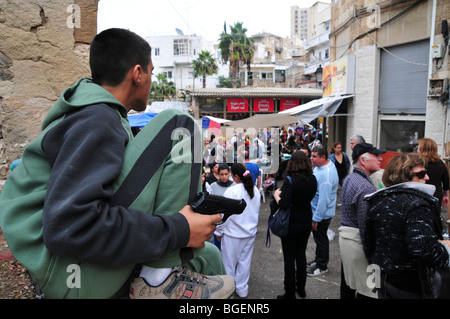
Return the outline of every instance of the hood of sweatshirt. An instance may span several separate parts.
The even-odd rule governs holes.
[[[52,108],[51,108],[43,122],[42,129],[43,130],[52,122],[68,113],[89,105],[104,103],[117,109],[123,118],[127,118],[127,110],[112,94],[97,84],[95,84],[91,79],[83,78],[76,82],[73,86],[66,88],[61,94],[59,98]]]

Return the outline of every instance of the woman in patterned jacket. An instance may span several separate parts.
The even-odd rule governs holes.
[[[438,200],[433,196],[435,189],[434,185],[425,184],[428,177],[426,170],[426,160],[416,153],[401,154],[391,160],[387,165],[382,177],[385,188],[366,196],[369,206],[367,215],[366,230],[362,239],[365,253],[370,264],[378,265],[381,271],[381,278],[378,293],[380,299],[393,299],[422,298],[421,287],[418,273],[420,263],[440,268],[449,267],[449,254],[448,241],[443,241],[438,225],[439,221],[435,219],[438,208]]]

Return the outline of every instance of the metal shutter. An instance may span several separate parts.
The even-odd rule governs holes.
[[[390,53],[381,50],[380,63],[379,109],[381,114],[426,114],[426,107],[428,78],[427,74],[428,72],[429,44],[429,39],[400,45],[387,48]],[[409,63],[403,60],[411,61],[415,63]]]

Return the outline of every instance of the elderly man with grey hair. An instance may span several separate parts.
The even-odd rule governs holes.
[[[365,139],[360,135],[353,135],[350,139],[350,144],[351,150],[353,150],[356,144],[360,144],[365,143]]]
[[[368,273],[367,272],[368,263],[365,257],[361,240],[367,209],[367,204],[364,200],[364,196],[373,193],[376,189],[372,182],[370,175],[380,170],[380,165],[382,160],[381,156],[385,151],[375,148],[372,144],[364,143],[354,145],[352,157],[354,165],[354,170],[344,181],[342,188],[342,208],[341,213],[342,217],[339,229],[339,241],[342,265],[341,272],[341,299],[368,298],[376,298],[377,296],[367,284]]]

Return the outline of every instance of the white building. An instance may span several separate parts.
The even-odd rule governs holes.
[[[192,35],[177,35],[175,36],[154,36],[146,38],[152,48],[152,59],[155,70],[152,72],[156,75],[162,73],[166,75],[168,79],[175,83],[177,91],[182,90],[187,90],[192,91],[193,89],[203,87],[203,79],[201,76],[194,79],[193,72],[192,61],[196,59],[202,50],[210,52],[212,56],[216,59],[219,70],[218,74],[206,77],[206,88],[215,88],[218,83],[218,77],[221,75],[228,76],[228,68],[221,65],[217,51],[214,46],[214,43],[207,40],[200,36]]]
[[[331,3],[316,2],[308,11],[309,12],[308,25],[308,37],[306,41],[304,41],[304,50],[309,52],[309,61],[306,61],[306,65],[304,74],[314,74],[318,67],[328,63],[330,56],[330,43],[329,39],[331,14]]]

